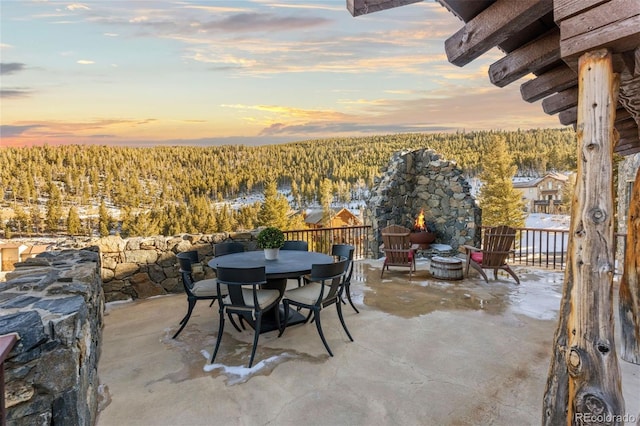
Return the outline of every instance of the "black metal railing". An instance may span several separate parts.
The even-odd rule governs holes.
[[[562,270],[566,267],[569,236],[569,229],[518,228],[515,228],[517,232],[516,240],[513,249],[514,251],[510,258],[511,262],[516,264],[527,265]],[[624,253],[625,240],[626,234],[615,233],[614,245],[615,243],[614,252],[616,257]],[[615,261],[617,273],[621,272],[618,265],[622,265],[622,262]],[[615,249],[621,244],[622,250]]]
[[[569,235],[569,229],[556,229],[528,228],[516,228],[517,235],[510,261],[515,264],[527,265],[559,270],[563,270],[566,266]],[[309,250],[319,252],[330,253],[332,244],[350,244],[355,246],[354,259],[363,259],[370,256],[367,250],[369,246],[368,241],[371,226],[351,226],[349,227],[321,228],[284,231],[286,240],[305,240],[309,245]],[[626,234],[615,233],[615,247],[621,246],[622,250],[616,250],[616,258],[624,253],[625,240]],[[622,262],[616,261],[616,272],[620,274]]]
[[[355,248],[354,259],[362,259],[367,257],[368,237],[369,230],[372,226],[348,226],[350,227],[316,228],[284,231],[286,240],[302,240],[307,242],[309,246],[309,250],[324,253],[330,253],[332,244],[352,244]]]

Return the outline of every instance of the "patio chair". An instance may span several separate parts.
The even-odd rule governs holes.
[[[213,248],[214,250],[214,257],[217,257],[233,253],[244,252],[245,248],[243,244],[236,242],[228,242],[222,243],[214,244]]]
[[[408,267],[409,271],[410,281],[412,278],[412,273],[416,271],[416,266],[415,261],[416,251],[420,246],[411,243],[410,238],[411,229],[397,225],[391,225],[381,230],[381,234],[383,242],[381,249],[385,253],[385,258],[380,277],[382,278],[385,270],[389,270],[389,266]]]
[[[510,274],[515,280],[518,285],[521,282],[515,273],[506,262],[509,255],[513,252],[512,247],[514,243],[516,235],[515,229],[504,225],[490,228],[485,230],[481,249],[466,245],[462,246],[466,253],[466,261],[465,272],[467,276],[469,272],[469,267],[472,267],[480,273],[488,284],[488,278],[483,269],[492,269],[494,273],[494,279],[497,279],[497,272],[500,268]]]
[[[178,253],[176,256],[179,262],[181,276],[184,289],[187,296],[188,304],[188,309],[187,313],[180,322],[180,327],[176,333],[171,337],[174,339],[179,335],[186,325],[189,320],[197,301],[200,300],[211,300],[211,303],[218,299],[218,295],[216,285],[216,279],[207,279],[195,281],[193,277],[193,265],[198,264],[198,253],[196,250]],[[226,289],[222,292],[226,294]]]
[[[281,250],[291,250],[304,251],[308,251],[308,242],[303,240],[286,240]],[[302,278],[298,276],[297,282],[299,288],[302,284]]]
[[[311,272],[309,276],[305,277],[306,284],[301,287],[286,291],[282,300],[284,307],[284,323],[279,333],[279,337],[283,334],[286,328],[289,315],[289,306],[291,305],[310,310],[310,314],[304,322],[307,323],[312,313],[320,337],[329,355],[334,356],[324,336],[321,324],[320,315],[321,310],[330,305],[335,304],[341,324],[350,340],[354,341],[348,330],[343,317],[341,307],[341,295],[343,288],[343,279],[345,274],[347,259],[341,257],[340,261],[328,264],[313,264]]]
[[[343,281],[343,295],[346,295],[347,299],[354,310],[358,313],[360,312],[355,306],[351,298],[350,291],[351,280],[353,271],[353,259],[355,248],[353,245],[343,244],[334,244],[332,247],[331,254],[335,256],[339,256],[347,259],[345,274]],[[346,303],[343,298],[343,303]]]
[[[231,319],[231,314],[236,314],[254,328],[254,339],[248,367],[252,367],[261,329],[263,313],[268,310],[274,308],[278,330],[280,326],[279,309],[280,291],[275,289],[261,289],[260,287],[267,283],[265,270],[265,266],[249,268],[235,268],[217,267],[218,278],[219,312],[219,328],[215,348],[211,360],[211,364],[215,361],[223,335],[226,313]],[[227,285],[229,295],[223,298],[222,286]]]

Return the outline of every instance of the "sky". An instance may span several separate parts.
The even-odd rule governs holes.
[[[430,0],[352,18],[344,0],[306,0],[112,1],[1,0],[0,5],[0,147],[70,144],[88,144],[133,146],[243,144],[252,145],[325,138],[420,132],[447,132],[496,129],[505,130],[561,127],[556,116],[545,115],[539,102],[530,104],[522,100],[518,87],[532,75],[501,89],[489,83],[488,66],[504,55],[496,48],[462,68],[448,63],[443,43],[464,24],[439,4]]]

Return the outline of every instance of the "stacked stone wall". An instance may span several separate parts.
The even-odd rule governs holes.
[[[256,232],[245,233],[223,233],[204,235],[186,235],[170,237],[157,236],[153,237],[140,237],[124,239],[118,236],[111,236],[99,239],[95,243],[99,250],[102,262],[101,273],[106,302],[146,298],[159,295],[184,292],[177,263],[176,254],[184,251],[197,250],[201,261],[206,262],[213,257],[213,244],[229,241],[239,242],[245,245],[247,250],[257,249]],[[205,267],[204,279],[213,277],[213,271]]]
[[[414,222],[420,211],[424,210],[425,220],[435,225],[436,239],[434,243],[449,245],[456,252],[461,245],[467,244],[479,246],[480,240],[481,212],[471,194],[471,187],[464,177],[461,169],[454,162],[443,159],[434,151],[427,149],[395,153],[382,171],[382,176],[376,179],[365,212],[365,220],[372,225],[370,239],[370,253],[381,255],[378,248],[381,243],[380,229],[395,223],[413,229]]]
[[[20,338],[5,362],[7,425],[22,426],[57,424],[64,425],[94,425],[98,409],[99,385],[97,371],[103,322],[104,301],[99,272],[99,257],[97,251],[83,250],[65,250],[45,253],[16,265],[15,271],[8,273],[4,282],[0,282],[0,334],[18,333]]]

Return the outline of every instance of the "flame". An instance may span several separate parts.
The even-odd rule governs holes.
[[[421,210],[414,223],[414,230],[421,231],[425,231],[426,227],[424,217],[424,209],[421,209]]]

